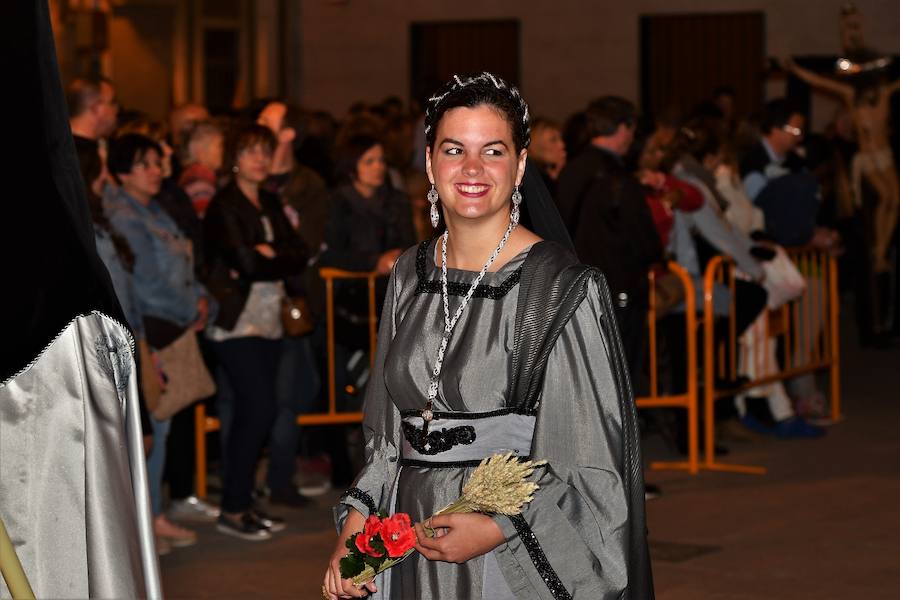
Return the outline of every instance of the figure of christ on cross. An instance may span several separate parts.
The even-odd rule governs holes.
[[[838,69],[844,76],[851,75],[852,83],[814,72],[799,66],[790,59],[785,60],[786,69],[814,88],[833,94],[840,98],[852,115],[859,150],[852,162],[852,177],[858,202],[863,178],[873,187],[878,197],[874,218],[874,239],[871,247],[874,273],[890,271],[889,251],[892,237],[900,215],[900,187],[889,140],[890,99],[900,88],[900,80],[888,81],[884,67],[891,62],[889,57],[860,63],[855,57],[871,57],[871,53],[865,49],[862,36],[861,13],[851,4],[841,9],[841,36],[845,57],[838,61]]]

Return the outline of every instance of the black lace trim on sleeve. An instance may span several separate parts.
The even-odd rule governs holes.
[[[417,285],[414,294],[431,293],[440,293],[440,281],[427,279],[426,268],[427,250],[430,244],[430,239],[420,244],[417,250],[416,261]],[[472,297],[495,300],[500,299],[507,295],[511,289],[519,283],[524,267],[520,266],[511,273],[500,285],[494,286],[483,284],[477,285]],[[462,282],[448,282],[447,290],[449,295],[458,296],[466,296],[470,285]]]
[[[537,538],[522,515],[513,515],[509,517],[525,547],[538,573],[547,586],[554,600],[572,600],[572,596],[565,588],[544,553]]]
[[[363,503],[369,511],[369,515],[377,513],[377,507],[372,497],[366,492],[358,488],[350,488],[341,496],[339,501],[342,502],[349,497]]]

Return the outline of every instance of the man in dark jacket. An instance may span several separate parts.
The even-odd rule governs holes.
[[[795,151],[803,140],[805,116],[784,99],[775,99],[766,104],[762,112],[760,126],[762,135],[741,160],[740,169],[745,191],[754,204],[764,211],[766,232],[776,243],[786,246],[800,246],[808,244],[828,246],[834,235],[817,227],[817,219],[820,203],[819,185],[814,175],[807,170],[804,159]]]
[[[560,210],[574,241],[577,254],[584,263],[599,267],[607,277],[616,309],[632,381],[637,381],[644,355],[646,310],[648,305],[647,273],[652,264],[662,259],[662,248],[639,182],[624,166],[623,159],[633,141],[636,117],[634,104],[621,98],[609,96],[593,101],[585,112],[590,145],[564,168],[560,176],[557,199]]]
[[[750,148],[740,162],[740,170],[745,190],[749,198],[755,202],[761,191],[773,180],[788,174],[803,170],[803,161],[795,150],[802,141],[805,118],[801,112],[793,107],[784,99],[779,98],[771,101],[764,108],[761,116],[760,129],[762,134],[758,141]]]

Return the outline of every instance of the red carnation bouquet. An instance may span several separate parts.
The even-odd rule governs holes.
[[[463,488],[461,497],[433,515],[475,512],[510,515],[519,514],[523,506],[532,500],[533,494],[539,487],[536,483],[527,480],[536,467],[543,465],[546,461],[522,461],[511,453],[494,455],[484,460],[473,471]],[[348,538],[346,544],[349,554],[340,560],[341,578],[352,578],[355,585],[360,586],[370,581],[378,574],[396,565],[412,554],[417,540],[409,515],[405,513],[396,513],[391,516],[372,514],[365,521],[364,529]],[[433,536],[433,531],[425,526],[426,535]]]
[[[409,515],[405,513],[397,513],[389,517],[377,514],[370,515],[366,520],[363,530],[353,535],[347,540],[346,545],[350,552],[340,560],[341,577],[353,577],[355,584],[360,585],[369,581],[377,574],[399,563],[411,554],[416,543],[416,537]]]

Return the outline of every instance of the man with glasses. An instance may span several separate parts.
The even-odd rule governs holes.
[[[805,116],[783,99],[776,99],[766,104],[761,115],[760,128],[762,134],[758,142],[752,146],[740,162],[740,170],[746,194],[764,213],[767,233],[775,242],[785,246],[800,246],[810,244],[824,248],[833,248],[838,242],[835,232],[817,227],[817,215],[820,203],[820,193],[818,181],[807,168],[806,161],[797,150],[803,140],[805,121]]]
[[[740,165],[745,191],[750,199],[755,201],[757,197],[770,181],[787,174],[801,170],[803,166],[803,160],[794,151],[803,139],[805,116],[798,110],[794,108],[784,99],[775,99],[766,104],[762,113],[760,122],[761,138],[747,153]]]
[[[817,227],[817,217],[820,206],[820,192],[818,180],[805,167],[805,162],[795,150],[803,139],[805,116],[782,98],[768,103],[763,110],[760,126],[762,137],[741,161],[740,168],[746,193],[764,213],[767,234],[774,242],[783,246],[813,246],[824,249],[831,249],[839,246],[839,237],[833,230]],[[810,274],[806,278],[809,301],[800,303],[800,327],[794,335],[807,342],[794,345],[794,365],[809,364],[811,343],[823,330],[825,316],[819,308],[822,304],[823,284],[822,278]],[[817,388],[814,375],[806,374],[788,380],[785,384],[791,397],[807,416],[824,416],[826,408],[824,396]],[[797,418],[786,418],[776,422],[775,431],[780,437],[820,437],[825,431]]]

